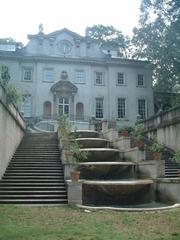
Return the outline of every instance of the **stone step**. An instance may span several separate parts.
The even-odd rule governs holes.
[[[18,162],[14,162],[9,165],[8,169],[11,168],[11,169],[15,167],[27,167],[25,168],[33,167],[37,169],[39,168],[37,167],[42,167],[46,168],[50,167],[54,168],[58,167],[56,168],[61,168],[63,169],[62,165],[59,162],[55,161],[50,162],[48,161],[43,161],[39,162],[33,161],[16,161]]]
[[[65,198],[59,199],[61,198],[55,199],[43,199],[40,198],[36,199],[0,199],[0,204],[67,204],[67,198]]]
[[[77,130],[75,133],[76,138],[94,138],[99,137],[99,133],[97,131],[89,130],[84,130],[80,131],[82,130]]]
[[[30,178],[26,179],[19,178],[15,179],[6,177],[4,178],[2,178],[0,182],[0,184],[4,182],[10,183],[17,182],[21,183],[22,181],[22,183],[27,182],[27,183],[30,182],[28,183],[38,182],[47,183],[45,182],[49,183],[53,182],[57,183],[60,182],[58,183],[62,182],[61,183],[63,182],[63,178],[59,179],[61,178],[56,179],[48,178],[50,179],[46,178],[42,179],[43,178],[37,179],[32,178],[34,179],[28,179]]]
[[[39,167],[40,168],[34,167],[25,167],[27,168],[23,167],[22,168],[18,167],[14,167],[12,168],[8,167],[8,170],[7,168],[6,173],[21,172],[27,173],[30,172],[34,172],[34,173],[38,172],[42,173],[43,172],[53,172],[62,173],[63,171],[62,167],[56,168],[49,168],[45,167],[47,168]]]
[[[61,163],[60,159],[58,158],[54,159],[56,158],[46,158],[48,159],[44,158],[14,158],[16,159],[12,159],[10,163],[10,164],[16,162],[39,162],[41,163],[46,162],[53,163],[51,162]]]
[[[33,149],[25,150],[19,149],[21,150],[16,151],[15,155],[30,154],[42,154],[42,153],[47,155],[51,154],[55,155],[54,154],[58,155],[60,154],[59,150],[49,150],[49,151],[44,149],[43,151],[43,149],[39,150],[40,149]]]
[[[177,169],[165,169],[165,172],[177,172],[177,174],[179,170]]]
[[[19,195],[21,194],[11,195],[12,194],[8,195],[9,194],[0,195],[0,199],[25,199],[23,198],[27,199],[32,198],[30,199],[35,199],[39,198],[43,199],[47,199],[62,198],[66,198],[67,196],[63,194],[54,194],[50,193],[52,194],[29,194]]]
[[[30,163],[26,162],[27,163],[22,162],[18,162],[16,163],[11,164],[13,163],[11,163],[8,168],[8,169],[11,168],[11,169],[14,168],[32,168],[36,169],[40,168],[45,169],[43,168],[51,169],[49,168],[63,169],[62,166],[56,163],[32,163],[28,162]]]
[[[12,182],[8,181],[7,182],[5,181],[0,182],[0,189],[3,186],[9,186],[11,187],[16,186],[20,187],[21,186],[27,186],[31,187],[38,186],[42,187],[44,186],[48,187],[55,186],[63,186],[63,187],[65,186],[64,181],[47,181],[49,180],[43,181],[44,180],[38,181],[33,181],[27,180],[29,181],[23,180],[23,182],[21,178],[21,181],[19,181],[17,180]]]
[[[39,186],[0,186],[0,190],[1,192],[6,191],[17,191],[15,192],[20,191],[36,191],[34,190],[39,191],[59,191],[66,192],[66,190],[65,186],[43,186],[45,187]]]
[[[60,156],[50,156],[52,155],[46,156],[41,156],[43,155],[37,156],[38,155],[34,156],[36,155],[32,156],[25,156],[21,155],[23,156],[17,156],[12,158],[12,162],[14,160],[32,160],[30,159],[34,160],[37,159],[38,160],[42,160],[42,159],[46,160],[50,159],[48,160],[55,160],[53,161],[57,160],[55,161],[59,160]]]
[[[179,175],[175,174],[174,175],[172,174],[167,174],[166,173],[165,178],[179,178]]]
[[[65,190],[56,190],[52,189],[51,191],[49,190],[23,190],[25,189],[21,190],[11,190],[7,189],[5,190],[1,190],[0,192],[0,196],[3,195],[35,195],[33,194],[38,195],[38,194],[41,195],[52,195],[50,194],[54,195],[52,194],[56,195],[58,194],[61,195],[65,195],[65,196],[67,195]]]
[[[33,153],[25,153],[27,154],[23,153],[19,154],[19,153],[14,155],[12,159],[22,158],[26,159],[31,158],[52,158],[50,159],[55,158],[57,159],[60,158],[60,153],[56,154],[57,153],[51,153],[45,154],[37,153],[37,155],[34,151]]]
[[[60,179],[64,179],[63,176],[57,175],[41,175],[43,176],[37,175],[27,175],[29,176],[25,175],[4,175],[2,179],[6,178],[7,179],[30,179],[28,180],[37,179],[54,179],[58,180]]]
[[[17,171],[12,172],[6,171],[4,175],[2,176],[16,176],[23,175],[27,176],[27,177],[32,175],[37,176],[35,175],[40,176],[40,175],[43,176],[61,176],[62,174],[63,173],[58,171],[54,172],[49,172],[45,171],[47,172],[43,172],[35,171],[37,172],[32,171],[26,172],[28,171],[24,172],[25,171],[15,172]]]

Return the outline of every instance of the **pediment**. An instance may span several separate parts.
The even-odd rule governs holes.
[[[70,81],[64,80],[60,80],[60,81],[56,83],[51,87],[51,91],[54,92],[58,92],[63,93],[61,92],[65,93],[63,92],[68,93],[77,93],[78,88],[72,83]]]
[[[66,28],[63,28],[63,29],[50,33],[45,36],[48,37],[55,37],[64,33],[69,35],[73,37],[73,38],[80,39],[84,39],[84,37]]]

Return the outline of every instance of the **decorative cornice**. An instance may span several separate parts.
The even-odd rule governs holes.
[[[77,58],[67,57],[46,56],[40,55],[42,56],[35,55],[27,56],[29,55],[24,55],[23,52],[10,52],[0,51],[0,59],[15,60],[21,61],[40,62],[48,62],[57,63],[74,64],[72,63],[87,65],[85,64],[94,65],[98,65],[111,66],[115,65],[116,66],[127,66],[142,67],[151,68],[151,63],[148,61],[136,60],[132,59],[112,58],[99,58],[81,57]]]
[[[74,84],[69,81],[65,80],[60,80],[60,81],[56,83],[52,86],[50,90],[53,92],[62,92],[71,93],[69,94],[77,93],[78,89]]]

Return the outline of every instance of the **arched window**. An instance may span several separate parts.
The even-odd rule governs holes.
[[[51,118],[51,102],[50,101],[46,101],[45,103],[44,101],[43,108],[43,117],[46,118]]]
[[[83,103],[80,103],[80,102],[76,104],[76,119],[79,120],[83,120],[84,118],[84,107]]]

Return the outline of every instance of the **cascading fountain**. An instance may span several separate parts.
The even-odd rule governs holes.
[[[79,168],[81,171],[81,179],[83,179],[83,183],[82,190],[83,191],[82,198],[83,205],[108,206],[114,205],[118,206],[147,203],[155,200],[155,197],[153,185],[153,180],[149,179],[137,179],[136,164],[130,161],[125,161],[123,155],[123,151],[111,147],[111,143],[105,139],[99,137],[98,133],[93,131],[76,131],[77,141],[82,145],[82,151],[88,151],[88,158],[87,162],[79,163]]]

